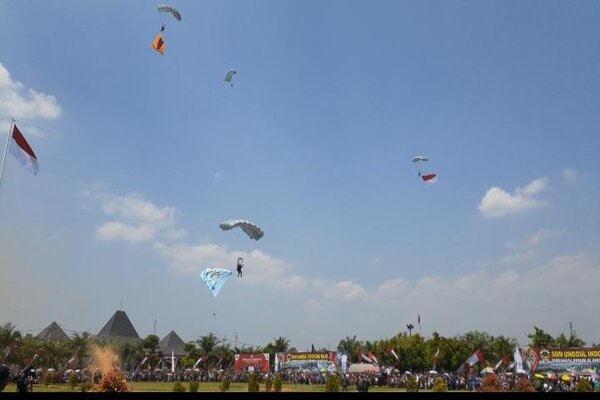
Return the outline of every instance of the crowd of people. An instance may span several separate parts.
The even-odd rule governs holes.
[[[486,375],[473,373],[467,374],[459,374],[455,372],[442,372],[430,371],[416,372],[393,370],[388,369],[377,372],[337,372],[342,391],[368,392],[371,387],[382,386],[406,390],[411,380],[421,390],[431,390],[438,378],[443,378],[449,391],[478,391]],[[186,368],[181,370],[150,369],[123,371],[128,382],[187,382],[191,381],[206,382],[220,382],[226,376],[233,382],[248,382],[250,374],[256,373],[261,383],[275,376],[273,371],[259,371]],[[33,384],[45,383],[49,380],[53,383],[69,383],[74,375],[78,383],[89,382],[95,385],[103,378],[99,368],[91,369],[56,371],[52,369],[45,370],[29,365],[22,369],[11,369],[0,364],[0,392],[11,382],[16,383],[18,392],[30,391]],[[588,380],[595,391],[600,391],[600,376],[596,375],[585,376],[573,372],[569,375],[542,374],[514,376],[510,371],[496,373],[500,387],[506,391],[514,390],[517,380],[525,377],[537,392],[565,392],[574,391],[580,380]],[[300,385],[325,385],[329,372],[316,370],[300,369],[284,369],[278,373],[284,383]]]

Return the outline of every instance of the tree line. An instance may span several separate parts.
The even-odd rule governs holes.
[[[479,350],[483,353],[485,361],[479,364],[494,366],[499,360],[512,361],[517,340],[501,336],[493,336],[485,332],[472,331],[453,337],[444,337],[435,331],[429,339],[417,334],[400,332],[393,337],[372,341],[358,339],[354,336],[346,336],[340,340],[336,349],[312,348],[316,352],[338,351],[348,355],[348,364],[361,361],[360,353],[366,355],[370,353],[376,357],[380,365],[393,366],[403,371],[426,371],[432,369],[440,371],[455,371],[474,351]],[[38,350],[43,349],[43,356],[37,360],[36,365],[41,368],[53,368],[58,371],[69,369],[86,369],[92,357],[91,350],[93,345],[101,347],[110,346],[118,356],[118,361],[123,369],[133,371],[145,360],[144,367],[158,368],[165,367],[170,360],[170,354],[161,354],[159,350],[159,337],[152,333],[137,343],[122,343],[95,337],[87,332],[72,335],[69,339],[54,341],[40,340],[28,333],[24,335],[10,322],[0,327],[0,363],[17,366],[27,365]],[[178,359],[178,368],[227,369],[233,365],[234,355],[244,353],[270,353],[272,366],[276,353],[289,353],[298,351],[287,338],[280,336],[263,346],[235,346],[211,332],[185,344],[186,355]],[[587,346],[572,330],[568,337],[563,333],[556,337],[535,326],[534,331],[528,335],[529,341],[528,345],[535,348],[549,347],[566,348]],[[391,353],[392,348],[399,359]]]

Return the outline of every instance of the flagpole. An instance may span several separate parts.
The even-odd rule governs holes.
[[[5,162],[9,147],[14,123],[15,120],[12,117],[9,129],[7,136],[4,154],[3,153],[2,163],[0,167],[0,191],[2,186],[1,186],[4,173],[5,166]]]

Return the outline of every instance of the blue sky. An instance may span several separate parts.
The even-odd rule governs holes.
[[[282,335],[301,351],[313,345],[333,349],[345,335],[371,341],[392,337],[421,316],[421,333],[428,338],[435,331],[448,337],[474,330],[515,338],[524,345],[536,325],[554,336],[569,334],[569,322],[588,345],[600,342],[600,324],[594,316],[600,303],[600,275],[600,161],[600,3],[593,1],[266,1],[170,1],[181,12],[182,22],[158,12],[153,1],[23,1],[0,2],[0,22],[5,36],[0,64],[0,126],[4,139],[12,116],[38,156],[40,171],[35,177],[8,155],[0,195],[0,299],[3,321],[35,334],[55,320],[68,332],[98,332],[121,304],[142,338],[155,331],[161,338],[174,329],[186,342],[212,332],[234,344],[264,345]],[[206,267],[234,268],[238,255],[245,258],[244,278],[231,277],[215,300],[199,277]],[[218,224],[229,219],[247,219],[261,226],[265,233],[259,241],[252,241],[240,230],[222,231]],[[149,44],[164,23],[165,56],[154,53]],[[438,183],[426,186],[416,175],[419,170],[438,173]],[[233,88],[223,81],[227,70],[237,69]],[[430,157],[424,164],[410,162],[417,154]]]

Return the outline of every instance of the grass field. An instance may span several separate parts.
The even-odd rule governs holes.
[[[129,382],[128,385],[132,392],[173,392],[173,383],[155,382]],[[51,384],[47,385],[41,384],[36,384],[33,388],[33,392],[81,392],[81,387],[77,386],[73,389],[67,384]],[[284,383],[282,387],[282,392],[325,392],[325,385],[297,385]],[[220,392],[219,386],[219,382],[202,382],[199,386],[198,392]],[[248,392],[248,383],[239,383],[231,382],[229,392]],[[385,387],[370,387],[368,392],[404,392],[407,390]],[[16,392],[16,386],[13,384],[8,384],[3,392]],[[189,392],[189,383],[184,382],[185,392]],[[348,392],[356,392],[356,387],[348,387]],[[264,382],[260,387],[261,392],[265,391]]]

